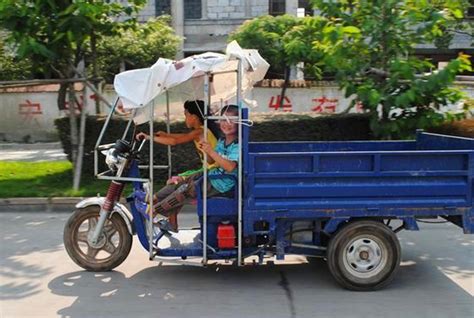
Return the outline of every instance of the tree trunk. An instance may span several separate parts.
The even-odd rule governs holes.
[[[83,105],[81,111],[80,119],[79,138],[77,157],[76,163],[74,167],[73,190],[77,191],[79,190],[82,173],[82,168],[84,149],[85,131],[87,111],[87,100],[86,96],[87,90],[87,86],[84,85],[83,92]]]
[[[97,61],[96,40],[96,36],[94,32],[92,32],[91,37],[91,52],[92,60],[93,76],[94,80],[93,82],[95,87],[97,91],[100,91],[99,87],[99,83],[97,79],[98,77]],[[100,114],[100,100],[99,98],[95,98],[95,108],[96,114]],[[86,98],[86,96],[84,96],[84,101]]]
[[[286,90],[289,85],[290,78],[290,74],[291,70],[290,67],[285,65],[284,68],[284,73],[285,77],[280,96],[280,100],[279,109],[283,110],[285,108],[283,108]]]
[[[69,112],[70,132],[71,150],[72,162],[74,170],[75,170],[77,160],[78,140],[77,120],[74,107],[75,103],[75,99],[74,84],[70,82],[69,87]]]
[[[60,110],[64,110],[66,109],[65,105],[66,99],[67,94],[69,85],[68,83],[60,83],[60,88],[59,86],[57,101],[58,109]]]

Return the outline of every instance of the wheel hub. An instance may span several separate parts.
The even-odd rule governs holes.
[[[105,245],[107,241],[106,236],[102,233],[98,238],[97,242],[95,244],[92,240],[94,229],[92,229],[88,232],[87,241],[88,245],[93,248],[96,249],[100,249],[105,246]]]
[[[361,251],[359,255],[359,257],[363,260],[368,260],[369,257],[369,253],[366,251]]]
[[[359,238],[354,240],[348,244],[346,250],[344,260],[346,267],[349,271],[356,275],[361,274],[370,274],[377,270],[382,261],[383,257],[382,249],[378,242],[370,238]]]

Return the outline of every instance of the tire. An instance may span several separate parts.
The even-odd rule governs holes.
[[[350,290],[361,291],[370,291],[377,290],[382,288],[391,282],[399,267],[401,256],[401,251],[398,239],[393,231],[381,222],[366,220],[354,221],[343,227],[332,237],[329,243],[327,253],[327,259],[329,270],[337,282],[343,287]]]
[[[118,266],[126,259],[131,249],[132,243],[132,236],[129,232],[126,224],[122,217],[117,214],[113,214],[104,224],[104,233],[96,247],[92,247],[86,238],[91,235],[99,217],[100,206],[91,206],[75,211],[68,220],[64,229],[63,239],[66,251],[72,260],[81,267],[89,271],[109,271]]]

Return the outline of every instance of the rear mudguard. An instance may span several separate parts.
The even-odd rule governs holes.
[[[134,235],[134,229],[132,221],[132,216],[130,212],[125,205],[116,202],[113,210],[109,217],[115,213],[118,213],[126,223],[128,230],[131,235]],[[102,207],[105,199],[104,197],[94,197],[88,198],[83,200],[76,204],[75,208],[79,209],[84,208],[90,206],[98,205],[98,206]]]

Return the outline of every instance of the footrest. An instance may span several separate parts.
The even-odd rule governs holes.
[[[168,249],[185,249],[202,248],[202,244],[200,241],[200,230],[181,230],[177,233],[172,233],[172,235],[165,235],[161,234],[161,236],[158,240],[155,245],[159,250]]]

